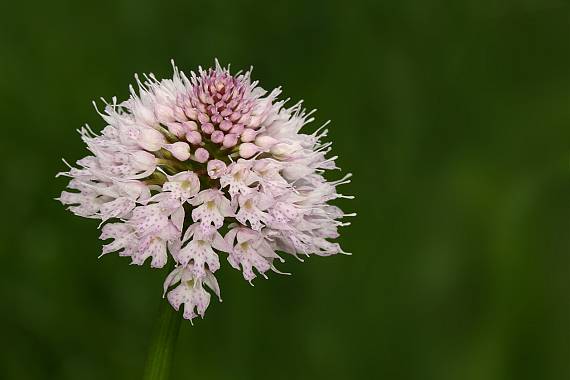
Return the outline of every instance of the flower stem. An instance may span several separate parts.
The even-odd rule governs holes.
[[[145,367],[143,380],[168,380],[173,361],[176,343],[180,326],[181,318],[181,313],[176,312],[169,304],[165,297],[161,303],[158,318],[156,322],[154,336],[151,342]]]

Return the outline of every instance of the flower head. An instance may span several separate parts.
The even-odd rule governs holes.
[[[326,256],[344,252],[338,244],[330,241],[338,237],[338,227],[349,224],[339,220],[348,215],[327,202],[344,196],[336,192],[337,186],[349,182],[350,175],[331,183],[322,176],[326,170],[336,169],[335,157],[329,158],[330,144],[321,142],[328,132],[322,128],[311,134],[300,133],[301,128],[313,120],[298,103],[286,109],[283,101],[278,101],[279,88],[269,93],[250,80],[251,71],[235,75],[216,61],[215,67],[186,76],[175,67],[172,79],[159,80],[149,74],[142,83],[137,76],[138,91],[131,87],[131,97],[119,104],[114,97],[101,114],[108,125],[97,135],[87,126],[79,131],[91,154],[77,162],[76,166],[60,174],[71,178],[67,191],[63,191],[59,200],[78,216],[101,219],[101,239],[109,241],[103,246],[102,255],[114,252],[130,257],[133,264],[142,265],[150,260],[150,267],[159,268],[171,262],[174,268],[164,282],[165,295],[176,310],[183,306],[183,317],[190,320],[203,315],[210,302],[210,290],[219,297],[220,291],[214,274],[220,267],[220,258],[225,257],[231,266],[241,271],[250,284],[258,274],[266,278],[269,271],[277,272],[275,260],[284,261],[279,252],[295,256],[316,254]]]

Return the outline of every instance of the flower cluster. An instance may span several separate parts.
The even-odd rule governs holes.
[[[76,215],[101,220],[101,239],[109,241],[103,246],[102,255],[113,252],[130,257],[133,264],[142,265],[150,260],[150,267],[160,268],[172,261],[174,269],[165,280],[164,293],[176,311],[184,304],[183,318],[191,320],[198,315],[203,316],[210,300],[210,291],[220,298],[220,290],[214,274],[220,267],[220,256],[225,256],[231,266],[241,271],[245,279],[250,282],[258,275],[265,277],[268,270],[280,273],[275,266],[276,260],[283,261],[277,252],[295,256],[315,254],[323,256],[344,253],[338,244],[330,241],[338,237],[337,227],[349,224],[340,221],[346,214],[327,202],[344,196],[336,192],[336,186],[349,182],[350,175],[331,183],[322,176],[326,170],[335,169],[335,157],[326,158],[331,143],[320,143],[328,131],[323,127],[311,134],[299,133],[302,127],[313,120],[298,103],[288,108],[278,99],[280,89],[267,92],[250,79],[251,71],[233,75],[216,61],[216,67],[193,73],[188,77],[174,66],[173,79],[158,80],[151,73],[141,81],[137,76],[138,92],[132,86],[130,98],[120,104],[114,97],[100,114],[108,125],[97,135],[86,125],[79,133],[92,154],[77,161],[77,165],[60,174],[71,178],[67,190],[58,199]]]

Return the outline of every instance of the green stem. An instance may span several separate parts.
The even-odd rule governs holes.
[[[168,380],[173,361],[176,343],[180,326],[181,318],[181,313],[178,313],[173,309],[165,298],[161,303],[158,317],[155,328],[154,336],[151,342],[145,367],[143,380]]]

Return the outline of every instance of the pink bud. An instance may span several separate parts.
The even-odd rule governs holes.
[[[278,142],[279,141],[274,138],[269,136],[259,136],[255,138],[255,144],[261,147],[261,148],[268,149],[270,148]]]
[[[157,119],[164,122],[173,121],[175,120],[173,109],[160,103],[155,106],[155,112]]]
[[[195,109],[189,106],[184,108],[184,112],[189,119],[196,120],[198,115]]]
[[[199,147],[201,148],[196,149],[195,153],[194,154],[194,160],[201,163],[207,162],[209,157],[209,153],[206,149]]]
[[[202,124],[201,128],[203,132],[207,134],[211,134],[215,129],[213,125],[214,124],[208,123],[204,123],[206,124]]]
[[[205,113],[200,113],[198,116],[198,120],[203,124],[208,123],[210,120],[209,116]]]
[[[244,143],[240,145],[239,149],[239,153],[241,157],[247,159],[251,157],[256,154],[260,150],[258,146],[254,144],[250,143]]]
[[[151,151],[156,151],[160,149],[166,142],[165,138],[161,133],[154,129],[150,128],[144,128],[141,132],[139,141],[138,142],[141,147],[146,150]]]
[[[220,177],[224,174],[225,174],[226,168],[227,168],[225,163],[219,160],[210,160],[207,165],[207,170],[208,174],[212,179],[216,179]]]
[[[239,136],[244,130],[244,126],[241,124],[235,124],[229,132],[235,134]]]
[[[202,138],[201,134],[197,131],[190,131],[186,133],[186,140],[189,142],[194,145],[200,144],[202,140]]]
[[[190,147],[187,143],[183,142],[175,142],[175,143],[167,145],[166,148],[169,152],[170,151],[175,158],[181,161],[185,161],[189,159],[190,157]]]
[[[138,151],[132,154],[133,161],[132,162],[133,167],[140,170],[144,170],[144,171],[153,169],[156,165],[156,157],[152,154],[145,151]]]
[[[240,123],[246,125],[248,125],[251,119],[250,115],[247,113],[246,113],[237,121]]]
[[[231,121],[237,122],[235,121],[237,121],[242,117],[241,113],[237,112],[233,112],[230,117]]]
[[[211,118],[212,122],[216,124],[219,124],[222,120],[223,122],[223,119],[221,115],[219,114],[214,114]]]
[[[224,131],[227,131],[231,129],[233,125],[232,122],[231,122],[227,120],[224,120],[220,122],[219,128]]]
[[[187,131],[196,131],[198,130],[198,126],[196,122],[192,121],[186,121],[182,123],[182,124]]]
[[[175,106],[174,109],[173,115],[177,121],[182,121],[186,120],[186,116],[182,108],[178,106]]]
[[[229,148],[234,146],[237,144],[238,136],[230,133],[230,134],[225,135],[223,141],[223,146],[227,148]]]
[[[261,122],[261,118],[258,116],[252,116],[249,123],[249,127],[256,129],[260,126]]]
[[[257,133],[258,132],[250,128],[245,128],[245,129],[241,135],[241,141],[246,142],[252,142],[255,138]]]
[[[200,113],[205,113],[206,111],[206,107],[203,103],[199,102],[200,103],[196,104],[196,109],[198,120],[199,118]]]
[[[178,137],[181,137],[185,135],[185,129],[182,124],[175,122],[170,122],[166,123],[166,124],[168,131]]]
[[[217,130],[211,133],[211,141],[217,144],[221,143],[222,142],[224,138],[224,133],[221,131]]]

